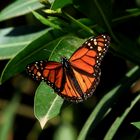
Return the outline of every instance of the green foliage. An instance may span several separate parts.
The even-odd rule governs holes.
[[[25,47],[34,40],[46,32],[46,30],[39,31],[34,33],[29,33],[24,35],[22,34],[18,36],[7,36],[8,33],[9,35],[11,31],[17,31],[15,32],[20,31],[21,33],[27,28],[21,27],[16,27],[18,28],[10,27],[12,28],[1,29],[0,40],[0,60],[10,59],[14,57],[15,55],[16,57],[17,52],[19,52],[25,48],[23,47]]]
[[[35,101],[35,102],[34,110],[36,118],[38,119],[40,123],[42,128],[44,127],[48,120],[49,120],[54,117],[58,114],[59,114],[61,107],[63,103],[63,99],[54,93],[50,94],[53,91],[49,91],[51,90],[47,85],[46,87],[46,83],[42,82],[38,88],[36,92]]]
[[[84,140],[86,138],[87,132],[88,132],[91,125],[94,125],[91,127],[96,128],[97,126],[104,117],[110,112],[112,104],[121,96],[122,92],[125,92],[126,88],[127,88],[136,80],[134,79],[138,77],[136,76],[140,76],[138,67],[136,67],[127,73],[126,77],[120,84],[115,87],[105,95],[102,99],[97,105],[96,107],[91,114],[87,120],[81,131],[79,135],[78,140]],[[130,111],[135,104],[140,100],[140,96],[138,95],[134,101],[133,101],[131,106],[127,109],[125,110],[124,114],[116,119],[109,130],[104,139],[107,140],[111,140],[115,134],[117,130],[116,130],[121,124],[123,120]],[[127,83],[125,82],[128,81]]]
[[[136,5],[125,7],[125,4],[113,1],[91,0],[82,1],[78,0],[49,0],[40,1],[44,4],[39,3],[39,0],[34,0],[30,1],[24,0],[17,0],[1,10],[0,15],[0,21],[4,28],[0,28],[0,58],[1,62],[5,62],[4,60],[8,61],[2,71],[0,81],[2,85],[5,85],[7,81],[9,82],[11,78],[17,77],[17,74],[21,74],[25,72],[27,65],[38,60],[51,60],[60,62],[60,56],[66,56],[68,59],[74,51],[89,37],[104,32],[108,33],[111,37],[111,45],[109,49],[110,54],[126,63],[128,72],[117,81],[109,88],[101,89],[101,97],[95,106],[88,99],[85,103],[71,105],[71,112],[75,106],[78,107],[79,112],[72,114],[74,119],[66,122],[63,116],[63,111],[67,106],[67,104],[63,104],[64,100],[60,97],[49,87],[42,81],[36,90],[34,104],[34,116],[38,119],[41,126],[43,128],[56,116],[60,115],[61,120],[59,126],[53,136],[54,140],[66,139],[68,136],[69,140],[101,139],[107,140],[118,139],[137,139],[137,128],[139,129],[139,120],[135,119],[127,122],[129,127],[132,124],[137,127],[133,127],[135,133],[127,135],[122,135],[121,133],[124,123],[138,105],[140,100],[139,91],[133,91],[134,97],[128,100],[121,96],[125,96],[130,94],[132,88],[140,77],[140,35],[138,30],[139,24],[140,9],[138,9]],[[5,139],[9,132],[9,130],[13,124],[14,115],[19,105],[19,99],[15,98],[10,102],[10,105],[2,111],[7,121],[7,126],[0,125],[0,135]],[[84,126],[79,129],[78,125],[86,113],[86,109],[92,113],[81,124]],[[124,104],[123,109],[119,108],[122,112],[118,115],[114,115],[115,107],[123,102]],[[114,74],[113,78],[121,72],[120,61],[116,73],[112,73]],[[19,20],[24,17],[23,24],[19,25]],[[73,121],[76,119],[75,115],[80,116],[77,121]],[[92,110],[88,108],[88,105],[92,106]],[[16,87],[16,92],[21,90]],[[101,130],[104,125],[106,125],[105,129]],[[111,65],[111,59],[107,62]],[[24,83],[22,88],[26,87]],[[98,94],[94,93],[96,97]],[[125,100],[121,100],[122,97]],[[128,27],[127,30],[124,28]]]
[[[130,112],[137,102],[139,102],[140,98],[140,95],[138,95],[131,103],[130,107],[126,108],[126,109],[122,115],[122,116],[116,118],[114,122],[108,131],[104,139],[105,140],[112,140],[112,139],[120,126],[128,114]]]
[[[130,123],[132,124],[139,129],[140,129],[140,122],[132,122],[134,123]]]
[[[39,21],[45,25],[47,25],[55,29],[61,29],[61,27],[59,25],[55,24],[55,21],[54,23],[50,20],[47,19],[41,15],[34,11],[32,11],[34,15]],[[56,19],[55,18],[55,20],[56,20]]]

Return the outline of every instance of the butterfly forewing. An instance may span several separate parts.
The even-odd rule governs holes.
[[[93,67],[97,67],[95,66],[100,65],[100,63],[103,57],[109,46],[110,42],[110,37],[106,35],[101,35],[94,38],[91,38],[88,40],[75,52],[74,53],[69,60],[70,61],[72,66],[76,68],[80,69],[91,74],[93,74],[95,71]]]
[[[38,81],[42,80],[46,81],[46,83],[52,87],[57,91],[57,89],[61,89],[63,85],[62,86],[63,81],[62,81],[64,77],[63,76],[63,68],[62,64],[57,62],[51,61],[41,61],[37,62],[35,64],[31,64],[27,66],[27,72],[30,73],[28,74],[32,76],[32,78]]]

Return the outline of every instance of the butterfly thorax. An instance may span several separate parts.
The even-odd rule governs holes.
[[[66,70],[69,70],[71,67],[69,61],[66,57],[62,57],[61,60],[61,62],[64,68],[66,68]]]

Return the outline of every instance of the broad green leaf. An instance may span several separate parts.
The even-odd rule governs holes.
[[[126,74],[126,78],[124,78],[120,84],[115,87],[105,95],[97,105],[87,120],[82,129],[80,132],[79,136],[78,136],[77,140],[85,140],[87,134],[92,124],[92,129],[96,127],[100,121],[104,118],[105,114],[109,111],[112,104],[114,104],[114,101],[115,103],[117,99],[122,93],[123,92],[127,89],[138,79],[140,75],[140,71],[139,66],[138,68],[137,66],[132,69]]]
[[[138,128],[140,131],[140,122],[132,122],[131,124]]]
[[[62,8],[67,5],[70,4],[72,4],[72,0],[55,0],[51,5],[51,9],[54,10],[59,9],[57,8]]]
[[[2,120],[0,124],[0,139],[3,140],[7,140],[9,135],[9,133],[13,127],[14,120],[17,109],[19,106],[20,99],[18,94],[20,93],[16,93],[13,98],[11,102],[8,103],[10,104],[6,104],[8,105],[1,111],[1,116]]]
[[[39,121],[42,128],[44,128],[45,124],[51,119],[59,114],[61,107],[63,103],[63,99],[55,93],[53,93],[51,88],[47,86],[45,82],[42,82],[38,88],[35,95],[34,108],[34,113],[36,117]]]
[[[14,56],[22,50],[26,46],[34,40],[46,32],[46,30],[41,30],[37,28],[39,27],[34,26],[35,29],[37,29],[33,31],[31,30],[33,27],[24,26],[24,27],[11,28],[1,29],[0,32],[0,60],[13,58]]]
[[[121,116],[117,117],[114,122],[111,126],[104,138],[104,140],[112,140],[118,129],[128,114],[133,108],[134,107],[136,103],[140,101],[140,93],[139,95],[135,97],[135,98],[131,103],[131,105],[127,108],[126,109]]]
[[[40,4],[38,0],[18,0],[14,2],[5,8],[0,12],[0,21],[2,21],[12,18],[20,16],[31,12],[31,9],[34,10],[44,7],[43,6],[41,3]]]

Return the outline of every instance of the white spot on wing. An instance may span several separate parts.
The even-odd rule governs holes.
[[[91,43],[86,44],[89,46],[91,46]]]

